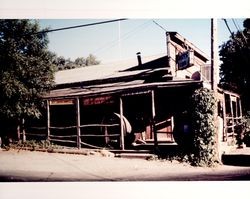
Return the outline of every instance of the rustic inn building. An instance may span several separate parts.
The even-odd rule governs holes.
[[[53,142],[81,148],[81,147],[102,148],[125,150],[130,149],[140,149],[140,146],[153,144],[156,146],[160,143],[178,143],[179,136],[178,131],[185,131],[187,119],[185,115],[189,105],[189,99],[195,89],[202,87],[206,87],[210,88],[210,67],[208,63],[208,56],[199,49],[193,44],[176,32],[166,32],[167,48],[167,54],[144,57],[138,52],[135,59],[102,65],[98,65],[62,71],[58,71],[55,76],[56,86],[43,99],[48,103],[43,125],[46,123],[46,133],[43,135]],[[227,143],[230,137],[234,135],[234,127],[237,120],[241,118],[241,111],[239,95],[224,91],[220,89],[219,92],[221,109],[223,109],[223,117],[224,122],[223,131],[219,137],[221,142]],[[27,137],[37,135],[34,130],[40,128],[27,128],[26,133]]]

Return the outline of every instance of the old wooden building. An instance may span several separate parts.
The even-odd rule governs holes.
[[[43,98],[47,102],[47,106],[44,123],[46,120],[46,137],[52,142],[70,145],[70,146],[99,148],[103,147],[122,150],[134,148],[144,144],[173,143],[178,142],[178,137],[173,133],[179,120],[186,121],[183,118],[185,113],[188,109],[190,97],[195,89],[202,87],[209,87],[210,83],[209,67],[207,63],[208,57],[193,44],[175,32],[166,32],[167,50],[166,54],[144,57],[138,52],[134,60],[128,60],[110,64],[98,65],[62,71],[57,71],[55,78],[56,86]],[[228,134],[225,127],[222,142],[227,140]],[[224,107],[226,108],[225,100],[221,100]],[[225,122],[228,123],[229,119],[225,117]],[[233,114],[230,121],[234,121]],[[238,110],[237,117],[241,114]],[[27,137],[29,133],[27,130]]]

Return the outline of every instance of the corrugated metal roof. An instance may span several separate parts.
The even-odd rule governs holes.
[[[145,68],[137,68],[138,63],[136,57],[135,59],[102,65],[98,65],[74,69],[56,72],[56,86],[64,84],[67,85],[62,87],[57,87],[49,92],[44,98],[69,98],[77,96],[91,96],[116,93],[124,94],[128,94],[139,91],[141,92],[156,88],[157,87],[175,87],[182,86],[190,84],[194,84],[196,85],[200,83],[200,81],[189,80],[185,79],[175,79],[171,80],[173,77],[168,80],[164,78],[168,74],[164,72],[166,72],[167,68],[158,68],[156,67],[144,69]],[[164,54],[147,57],[143,57],[142,59],[144,66],[160,58],[166,57],[166,55]],[[150,80],[144,77],[151,77],[152,74],[155,81],[147,81]],[[115,78],[115,81],[106,81],[113,78]],[[157,80],[157,74],[161,76],[161,78]],[[126,70],[133,68],[135,70]],[[95,83],[91,82],[95,80]],[[72,84],[69,86],[66,84]]]
[[[97,65],[84,67],[73,69],[60,71],[56,72],[55,77],[55,81],[56,85],[73,83],[105,79],[115,77],[119,77],[139,73],[135,71],[133,72],[120,72],[127,69],[138,65],[137,58],[135,57],[134,59],[122,61],[111,63]],[[166,56],[166,54],[159,54],[161,55],[156,55],[144,57],[142,57],[142,62],[145,63]],[[142,72],[143,70],[139,71]]]

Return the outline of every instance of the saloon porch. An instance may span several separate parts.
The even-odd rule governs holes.
[[[56,90],[52,91],[47,99],[47,133],[49,141],[58,142],[71,143],[72,146],[83,147],[120,149],[122,150],[136,148],[136,146],[153,142],[156,146],[160,142],[171,143],[175,142],[174,133],[175,119],[188,109],[190,97],[193,91],[202,86],[202,82],[192,80],[178,81],[172,80],[165,82],[144,83],[138,80],[138,82],[118,82],[107,85],[98,85],[81,88],[69,88]]]

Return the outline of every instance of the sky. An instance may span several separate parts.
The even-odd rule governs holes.
[[[166,53],[166,42],[165,31],[176,31],[204,52],[210,57],[211,35],[211,18],[179,19],[162,19],[164,18],[156,19],[130,19],[129,19],[118,22],[104,24],[61,31],[48,33],[49,39],[49,49],[54,52],[59,56],[63,56],[72,60],[76,59],[78,57],[86,57],[90,54],[94,55],[103,63],[136,58],[136,53],[141,52],[142,56],[147,56]],[[41,28],[49,27],[51,29],[73,26],[92,23],[114,19],[108,19],[39,19],[39,21]],[[221,17],[217,21],[218,47],[230,38],[230,33]],[[232,18],[227,18],[228,24],[232,32],[236,32],[237,29],[233,22]],[[244,18],[233,19],[240,29],[243,29],[243,24]],[[154,23],[154,21],[160,25],[160,27]]]
[[[99,0],[24,0],[0,0],[0,18],[19,18],[38,19],[42,27],[58,28],[96,22],[109,19],[129,18],[129,20],[114,23],[49,33],[49,49],[58,55],[73,60],[78,57],[87,57],[91,52],[103,63],[134,58],[137,52],[141,52],[142,56],[153,55],[161,53],[166,53],[166,44],[165,31],[155,24],[152,20],[153,19],[168,31],[176,31],[198,47],[209,56],[210,54],[210,18],[218,18],[218,46],[229,39],[230,34],[221,18],[227,18],[232,31],[237,31],[231,18],[237,19],[236,22],[242,29],[242,23],[243,19],[250,16],[250,5],[249,0],[237,0],[237,2],[225,0],[211,0],[207,1],[193,0],[168,1],[164,0],[107,0],[103,1]]]

